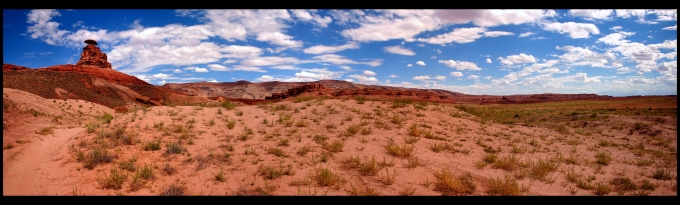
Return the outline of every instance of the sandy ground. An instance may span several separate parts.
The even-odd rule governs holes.
[[[668,117],[665,123],[651,124],[652,128],[662,130],[657,140],[650,140],[648,136],[637,133],[628,136],[628,129],[608,129],[617,123],[647,122],[644,118],[612,116],[602,132],[585,135],[573,134],[563,135],[549,128],[499,125],[489,122],[484,123],[450,105],[427,105],[427,110],[419,110],[410,105],[402,108],[392,108],[392,102],[368,101],[360,105],[354,100],[315,100],[297,103],[287,102],[265,105],[239,106],[231,110],[215,107],[181,106],[172,107],[160,106],[123,114],[115,114],[111,109],[87,102],[71,100],[49,100],[11,89],[3,89],[4,97],[22,106],[19,110],[31,108],[53,115],[66,116],[57,124],[50,115],[39,117],[8,111],[12,123],[3,133],[3,146],[13,142],[13,148],[3,150],[3,195],[160,195],[172,184],[184,183],[187,195],[352,195],[354,189],[381,195],[442,195],[436,175],[444,170],[455,174],[470,173],[474,188],[471,195],[488,195],[492,180],[508,176],[516,181],[523,195],[595,195],[594,191],[580,188],[566,176],[569,170],[582,176],[583,180],[594,186],[600,182],[612,188],[608,195],[617,195],[609,181],[618,177],[630,178],[639,188],[645,179],[655,187],[648,195],[677,195],[677,127],[675,119]],[[557,167],[542,178],[532,177],[530,168],[511,171],[495,168],[493,164],[479,165],[488,152],[494,152],[499,159],[513,155],[527,166],[552,160]],[[98,164],[90,171],[75,157],[78,150],[88,153],[102,147],[114,156],[113,162]],[[131,188],[135,172],[122,169],[121,162],[133,159],[138,171],[145,164],[152,167],[154,177],[142,182],[142,188]],[[359,157],[364,164],[374,157],[379,162],[388,162],[374,174],[362,174],[362,170],[345,163],[349,157]],[[116,144],[113,138],[99,137],[100,129],[111,131],[124,126],[126,136],[133,136],[133,145]],[[316,182],[312,176],[315,171],[324,168],[344,179],[341,183],[325,186]],[[113,168],[127,175],[121,189],[106,188],[98,181],[109,175]],[[406,145],[409,138],[418,141],[412,142],[414,150],[410,158],[390,155],[386,147],[391,143],[400,146]],[[595,156],[599,151],[608,154],[613,158],[608,165],[598,165]],[[260,171],[269,166],[281,171],[291,169],[280,176],[268,177]],[[185,150],[178,154],[169,154],[167,144],[179,142]],[[653,173],[659,169],[669,171],[671,179],[654,179]],[[161,150],[144,150],[144,144],[161,140]],[[110,112],[115,118],[109,123],[101,123],[95,117]],[[86,122],[99,122],[102,126],[92,133],[86,131]],[[636,154],[628,148],[640,143],[650,152]],[[55,126],[53,134],[32,134],[43,128]],[[434,152],[431,147],[436,144],[449,145],[450,149]],[[342,145],[341,151],[334,152],[329,146],[336,141]],[[412,136],[410,130],[414,123],[421,133]],[[350,126],[358,126],[358,133],[346,134]],[[280,117],[290,115],[291,123],[279,122]],[[614,142],[618,146],[601,146],[602,140]],[[279,157],[269,151],[279,148],[284,154]],[[651,160],[650,165],[637,165],[639,160]],[[404,122],[392,123],[393,116],[399,116]],[[167,173],[165,166],[174,167],[175,172]],[[234,120],[234,128],[227,127],[230,120]],[[217,180],[218,173],[223,173],[224,180]],[[321,161],[322,155],[329,156],[325,162]],[[452,113],[461,113],[460,117],[452,117]],[[415,167],[407,166],[418,159]],[[243,134],[248,128],[253,134]],[[428,139],[424,132],[432,132]],[[299,152],[308,147],[308,153]]]

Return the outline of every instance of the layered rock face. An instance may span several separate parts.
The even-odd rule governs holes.
[[[303,93],[312,92],[321,92],[325,91],[326,87],[322,84],[315,83],[311,84],[305,84],[300,86],[296,86],[289,89],[287,91],[274,93],[269,97],[264,98],[267,100],[269,100],[284,99],[288,97],[291,97],[299,95]]]
[[[105,53],[101,52],[100,48],[96,46],[97,42],[91,39],[88,39],[84,42],[88,44],[83,48],[80,60],[76,64],[76,66],[91,66],[101,68],[111,68],[111,64],[107,61],[107,57]]]

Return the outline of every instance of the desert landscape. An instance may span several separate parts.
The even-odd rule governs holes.
[[[590,94],[548,94],[499,96],[466,94],[443,90],[406,88],[359,84],[334,80],[298,83],[275,82],[172,83],[156,86],[113,69],[93,40],[87,40],[80,61],[74,65],[60,65],[36,69],[8,64],[3,64],[3,195],[172,195],[359,196],[455,196],[464,195],[487,196],[541,195],[556,196],[626,195],[677,196],[677,96],[642,96],[618,97]]]

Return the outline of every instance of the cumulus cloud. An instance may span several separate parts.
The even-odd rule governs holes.
[[[416,64],[421,66],[425,66],[426,64],[422,61],[417,61]]]
[[[486,61],[488,63],[492,63],[492,60],[489,58],[487,58]]]
[[[547,68],[549,69],[544,69],[537,72],[542,73],[547,73],[551,74],[556,73],[569,73],[569,71],[567,70],[561,70],[557,68]]]
[[[414,65],[410,64],[407,64],[407,67],[412,67]]]
[[[456,77],[462,77],[463,75],[463,73],[461,72],[451,72],[450,75]]]
[[[434,79],[442,81],[446,79],[446,76],[441,76],[439,75],[434,77],[436,78]]]
[[[501,61],[501,64],[506,65],[512,65],[518,63],[528,63],[537,62],[535,57],[531,56],[533,55],[529,55],[522,53],[518,55],[512,55],[505,57],[507,58],[500,57],[497,59]]]
[[[317,11],[301,10],[290,10],[293,15],[298,19],[303,20],[301,21],[311,22],[321,27],[326,28],[328,25],[332,20],[332,18],[328,16],[322,17],[315,12]]]
[[[516,25],[528,23],[536,23],[541,21],[546,18],[556,16],[556,12],[552,10],[514,10],[516,9],[508,10],[475,10],[472,9],[468,10],[436,10],[435,14],[437,17],[445,22],[455,24],[464,24],[472,22],[475,25],[483,27],[490,27],[502,25]]]
[[[352,69],[350,66],[342,65],[338,67],[340,67],[340,68],[346,71],[351,71]]]
[[[374,72],[369,70],[365,70],[363,73],[364,76],[374,76],[377,74]]]
[[[623,74],[633,72],[633,70],[632,70],[627,67],[620,67],[622,68],[618,68],[617,71],[618,71],[617,74]]]
[[[179,69],[176,69],[172,72],[175,73],[181,73],[183,72]]]
[[[551,23],[544,24],[543,30],[554,31],[563,34],[568,33],[571,38],[576,39],[585,38],[589,38],[591,34],[600,34],[599,29],[594,24],[586,23],[564,22],[566,23],[555,22]]]
[[[623,27],[621,26],[613,26],[613,27],[609,29],[616,31],[617,31],[621,29]]]
[[[535,34],[536,33],[530,32],[526,32],[521,34],[518,36],[523,38],[524,37],[528,37]]]
[[[662,30],[677,30],[677,25],[673,25],[675,26],[671,26],[662,28]]]
[[[386,52],[394,54],[404,55],[411,56],[416,55],[416,53],[409,49],[401,46],[389,46],[383,48],[385,52]]]
[[[217,83],[219,81],[215,80],[211,80],[207,82]]]
[[[353,60],[345,58],[346,57],[334,54],[323,54],[325,55],[321,55],[313,57],[315,59],[319,61],[320,62],[325,62],[332,63],[337,65],[350,64],[365,64],[374,67],[378,66],[382,64],[382,60],[375,60],[368,62],[357,62]]]
[[[578,17],[581,17],[588,20],[605,20],[610,19],[610,15],[611,17],[613,13],[613,10],[609,9],[596,10],[590,9],[585,10],[581,9],[573,9],[569,11],[570,15]]]
[[[475,63],[463,61],[447,60],[439,60],[438,63],[440,63],[452,68],[454,68],[458,70],[482,70],[482,69],[478,67]]]
[[[392,74],[389,76],[388,77],[392,78],[396,78],[400,77],[394,74]]]
[[[229,71],[232,69],[229,69],[225,66],[217,64],[209,64],[208,67],[209,68],[214,71]]]
[[[556,48],[559,50],[563,50],[568,52],[558,57],[564,62],[574,65],[578,65],[583,66],[588,65],[594,67],[608,67],[607,65],[611,60],[616,59],[615,53],[609,52],[601,53],[595,52],[587,48],[568,46],[561,47],[557,46]]]
[[[430,38],[420,38],[416,39],[417,41],[424,42],[432,44],[437,44],[441,45],[453,42],[462,44],[463,43],[468,43],[473,42],[477,39],[484,37],[496,37],[508,35],[515,35],[511,32],[499,31],[487,31],[487,29],[483,27],[473,27],[471,28],[459,28],[455,29],[451,32],[443,34],[438,35]]]
[[[432,78],[426,75],[424,76],[416,76],[411,79],[415,80],[422,81],[430,80]]]
[[[599,77],[587,77],[587,73],[577,73],[573,78],[579,82],[602,82],[599,79]]]
[[[194,72],[209,72],[208,69],[204,68],[198,68],[194,69]]]
[[[431,10],[385,10],[381,11],[376,11],[377,14],[373,14],[365,15],[357,19],[360,25],[356,28],[348,29],[341,31],[341,35],[353,40],[361,42],[380,41],[385,41],[395,39],[409,39],[418,34],[425,31],[431,31],[439,28],[443,25],[437,18],[432,15],[435,12]]]
[[[468,79],[472,79],[476,80],[480,77],[477,75],[470,75],[466,78]]]
[[[347,77],[352,78],[358,80],[359,83],[375,83],[379,81],[374,77],[368,77],[364,75],[359,75],[353,74],[355,75],[350,75]]]
[[[359,44],[354,42],[350,42],[348,43],[343,45],[337,46],[327,46],[321,45],[313,46],[303,50],[304,53],[311,54],[320,54],[333,53],[349,49],[357,49],[359,48]]]

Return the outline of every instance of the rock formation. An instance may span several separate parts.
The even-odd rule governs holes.
[[[291,97],[299,95],[303,93],[312,92],[322,92],[327,88],[322,84],[316,83],[313,83],[309,84],[305,84],[300,86],[296,86],[289,89],[287,91],[274,93],[269,97],[264,98],[267,100],[269,100],[284,99],[288,97]]]
[[[101,68],[111,68],[111,64],[107,61],[107,57],[105,53],[101,52],[99,47],[96,46],[97,42],[91,39],[88,39],[83,42],[88,43],[83,49],[80,60],[76,64],[76,66],[91,66]]]

